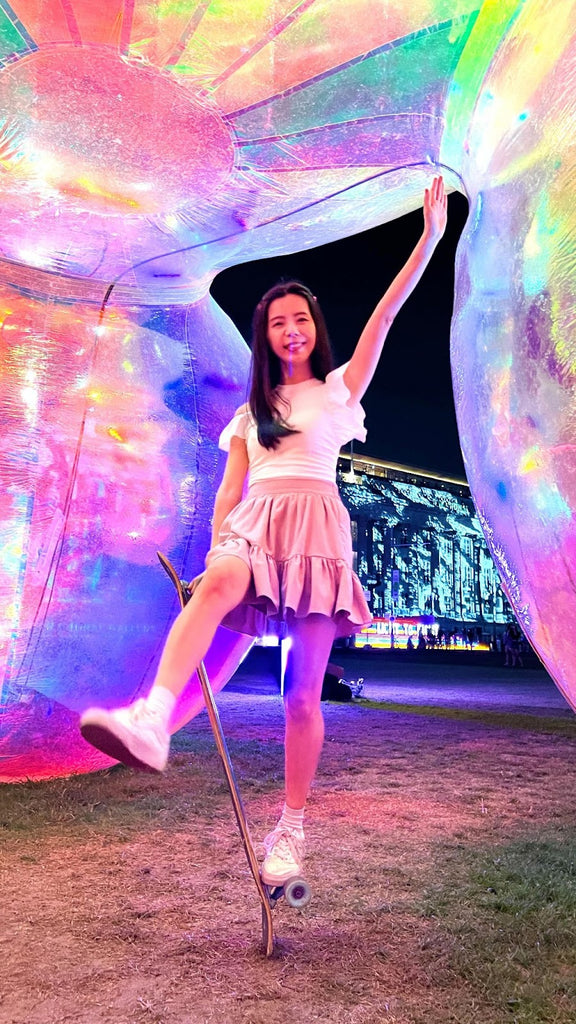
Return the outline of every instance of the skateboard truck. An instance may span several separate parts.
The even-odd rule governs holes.
[[[309,902],[311,898],[311,892],[308,884],[306,880],[299,876],[294,876],[279,886],[265,885],[265,889],[272,909],[283,895],[288,904],[295,909],[303,909]]]
[[[210,723],[218,752],[220,756],[246,858],[260,898],[262,910],[262,941],[265,954],[268,958],[273,954],[275,943],[272,910],[283,895],[290,906],[301,909],[307,905],[311,897],[310,888],[306,880],[300,877],[292,877],[281,885],[275,886],[268,885],[263,882],[258,861],[255,853],[243,804],[221,724],[219,714],[210,682],[203,662],[201,660],[197,672]],[[160,563],[174,584],[182,609],[187,604],[195,588],[194,583],[187,584],[179,578],[172,564],[161,552],[157,552]]]

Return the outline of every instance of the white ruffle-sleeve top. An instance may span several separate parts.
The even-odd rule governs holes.
[[[248,453],[250,483],[287,477],[306,478],[334,482],[340,448],[352,439],[365,441],[364,411],[360,403],[353,400],[343,378],[347,363],[328,374],[325,382],[315,378],[291,385],[279,385],[275,391],[283,401],[278,404],[283,420],[299,433],[283,436],[275,449],[266,449],[258,443],[256,423],[247,406],[239,410],[220,435],[219,448],[229,451],[231,437],[238,436],[245,439]]]

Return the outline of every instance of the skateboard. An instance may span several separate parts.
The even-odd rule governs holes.
[[[283,897],[291,907],[301,909],[307,905],[311,897],[311,890],[306,880],[299,876],[290,878],[281,885],[274,886],[266,884],[263,880],[251,837],[247,819],[221,723],[212,688],[203,662],[200,662],[197,672],[199,679],[217,749],[221,759],[242,843],[250,871],[253,877],[260,900],[262,912],[262,944],[266,957],[273,955],[275,942],[272,911],[278,901]],[[195,588],[193,584],[188,584],[180,579],[172,564],[161,552],[157,552],[159,560],[175,587],[181,607],[183,609],[190,599]]]

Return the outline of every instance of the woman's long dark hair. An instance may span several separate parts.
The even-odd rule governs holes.
[[[287,424],[277,406],[280,397],[274,394],[274,390],[282,381],[280,359],[273,353],[268,340],[268,315],[270,306],[273,301],[291,294],[303,297],[307,302],[316,330],[316,342],[310,357],[310,364],[314,377],[323,381],[333,367],[333,358],[324,317],[316,298],[306,286],[296,281],[278,283],[264,295],[256,307],[253,320],[251,380],[249,406],[257,425],[259,443],[266,448],[276,448],[281,437],[298,432]]]

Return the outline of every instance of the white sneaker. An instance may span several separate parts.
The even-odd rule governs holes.
[[[84,739],[109,756],[131,767],[146,771],[161,772],[166,768],[169,753],[170,737],[158,714],[148,708],[145,699],[139,699],[127,707],[110,710],[99,708],[90,708],[82,714],[80,721],[80,730]]]
[[[278,826],[263,840],[266,854],[261,871],[262,878],[265,884],[279,886],[284,884],[288,879],[300,875],[302,871],[302,865],[305,855],[305,843],[303,835],[286,828]]]

